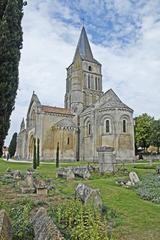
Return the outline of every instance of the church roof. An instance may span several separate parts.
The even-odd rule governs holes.
[[[42,104],[41,109],[43,112],[52,113],[68,114],[71,114],[72,115],[71,111],[70,110],[70,109],[65,108],[55,107],[43,105]]]
[[[97,107],[99,107],[104,108],[102,107],[109,108],[125,108],[131,111],[134,111],[130,108],[120,100],[120,99],[112,89],[110,89],[104,93],[100,99],[99,102],[96,103]]]
[[[93,57],[93,56],[89,42],[84,26],[82,27],[84,28],[82,28],[80,36],[76,50],[73,61],[73,63],[75,59],[77,54],[81,54],[80,55],[83,60],[87,60],[93,62],[95,62],[99,64]]]
[[[72,119],[69,118],[65,118],[61,120],[57,123],[56,122],[56,127],[62,127],[73,128],[77,128],[76,124],[74,123]]]
[[[101,97],[95,104],[91,105],[82,112],[82,114],[84,114],[93,110],[94,109],[114,108],[120,108],[120,109],[122,108],[127,110],[131,112],[132,112],[134,111],[130,108],[120,100],[120,99],[112,89],[110,89],[104,93]]]

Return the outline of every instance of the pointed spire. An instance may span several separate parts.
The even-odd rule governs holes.
[[[76,50],[73,61],[73,63],[75,59],[77,54],[79,53],[82,59],[90,61],[95,61],[93,57],[93,56],[90,45],[88,39],[84,26],[83,25],[80,36]]]
[[[20,131],[23,131],[25,128],[25,122],[23,117],[20,128]]]

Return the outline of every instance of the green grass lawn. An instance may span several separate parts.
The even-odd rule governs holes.
[[[160,240],[160,205],[145,201],[139,198],[139,197],[133,189],[127,189],[116,185],[114,181],[118,178],[128,177],[126,176],[117,176],[119,175],[111,176],[101,176],[97,174],[89,180],[75,179],[77,180],[67,181],[63,179],[56,179],[56,171],[55,164],[41,164],[39,168],[36,170],[41,176],[49,178],[53,178],[55,182],[58,189],[57,193],[59,196],[68,197],[72,197],[74,194],[74,189],[76,185],[80,182],[85,183],[92,187],[97,188],[100,190],[104,205],[109,208],[116,212],[117,217],[115,221],[116,221],[116,226],[114,227],[113,234],[114,239],[121,240]],[[140,176],[155,172],[155,168],[159,162],[149,168],[149,164],[140,164],[128,165],[124,166],[130,171],[135,171]],[[11,163],[0,160],[0,176],[9,168],[14,169],[25,170],[31,167],[31,164],[25,163]],[[68,164],[61,164],[61,166],[66,166],[73,165],[73,162]],[[74,163],[74,165],[78,165],[81,163]]]

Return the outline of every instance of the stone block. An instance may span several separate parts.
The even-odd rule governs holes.
[[[107,147],[105,146],[97,149],[99,161],[99,169],[100,173],[107,173],[114,172],[114,168],[115,156],[113,152],[113,148]]]
[[[22,187],[21,188],[21,192],[24,194],[30,194],[35,193],[35,189],[33,186],[32,188],[27,186],[26,187],[24,186]]]
[[[75,195],[76,199],[80,199],[80,201],[84,204],[90,203],[91,204],[95,206],[96,207],[101,208],[102,206],[102,201],[100,195],[100,193],[98,189],[95,189],[91,188],[84,184],[78,184],[78,185],[75,190]]]
[[[13,235],[12,232],[12,228],[10,219],[7,215],[5,211],[6,210],[1,210],[0,213],[0,240],[12,240]]]
[[[49,217],[48,218],[47,212],[45,208],[41,207],[32,218],[31,221],[33,228],[34,232],[35,240],[64,240],[64,239],[62,235],[56,226]]]
[[[58,168],[57,175],[59,177],[66,178],[68,180],[74,179],[75,178],[75,174],[74,174],[72,169],[70,168],[60,168],[59,170]]]
[[[48,193],[48,189],[46,188],[36,188],[36,191],[37,195],[47,195]]]
[[[139,178],[135,172],[130,172],[129,175],[130,180],[132,184],[133,185],[134,185],[140,181]]]
[[[88,179],[91,175],[89,171],[87,166],[79,166],[81,167],[76,167],[72,168],[73,172],[75,175],[76,176],[81,177],[85,179]]]

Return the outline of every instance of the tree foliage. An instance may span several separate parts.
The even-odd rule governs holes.
[[[19,80],[18,79],[18,69],[20,58],[20,50],[22,47],[22,33],[21,22],[23,15],[23,0],[0,0],[0,97],[1,95],[0,104],[0,156],[2,153],[2,147],[10,125],[10,117],[12,112],[14,108],[18,85]]]
[[[17,142],[17,133],[15,132],[12,137],[9,147],[9,149],[8,149],[10,157],[13,157],[15,155]]]
[[[160,119],[158,120],[154,120],[152,125],[151,132],[151,144],[156,147],[157,147],[158,154],[159,153],[160,143]]]
[[[34,143],[33,156],[33,169],[36,169],[37,167],[37,155],[36,142],[36,138],[34,138]]]
[[[39,166],[40,162],[40,154],[39,149],[40,145],[39,147],[40,141],[38,137],[37,142],[37,160],[36,158],[37,162],[37,166]]]
[[[135,139],[136,147],[141,147],[145,149],[150,146],[151,140],[152,124],[153,124],[154,118],[145,113],[135,118]]]

